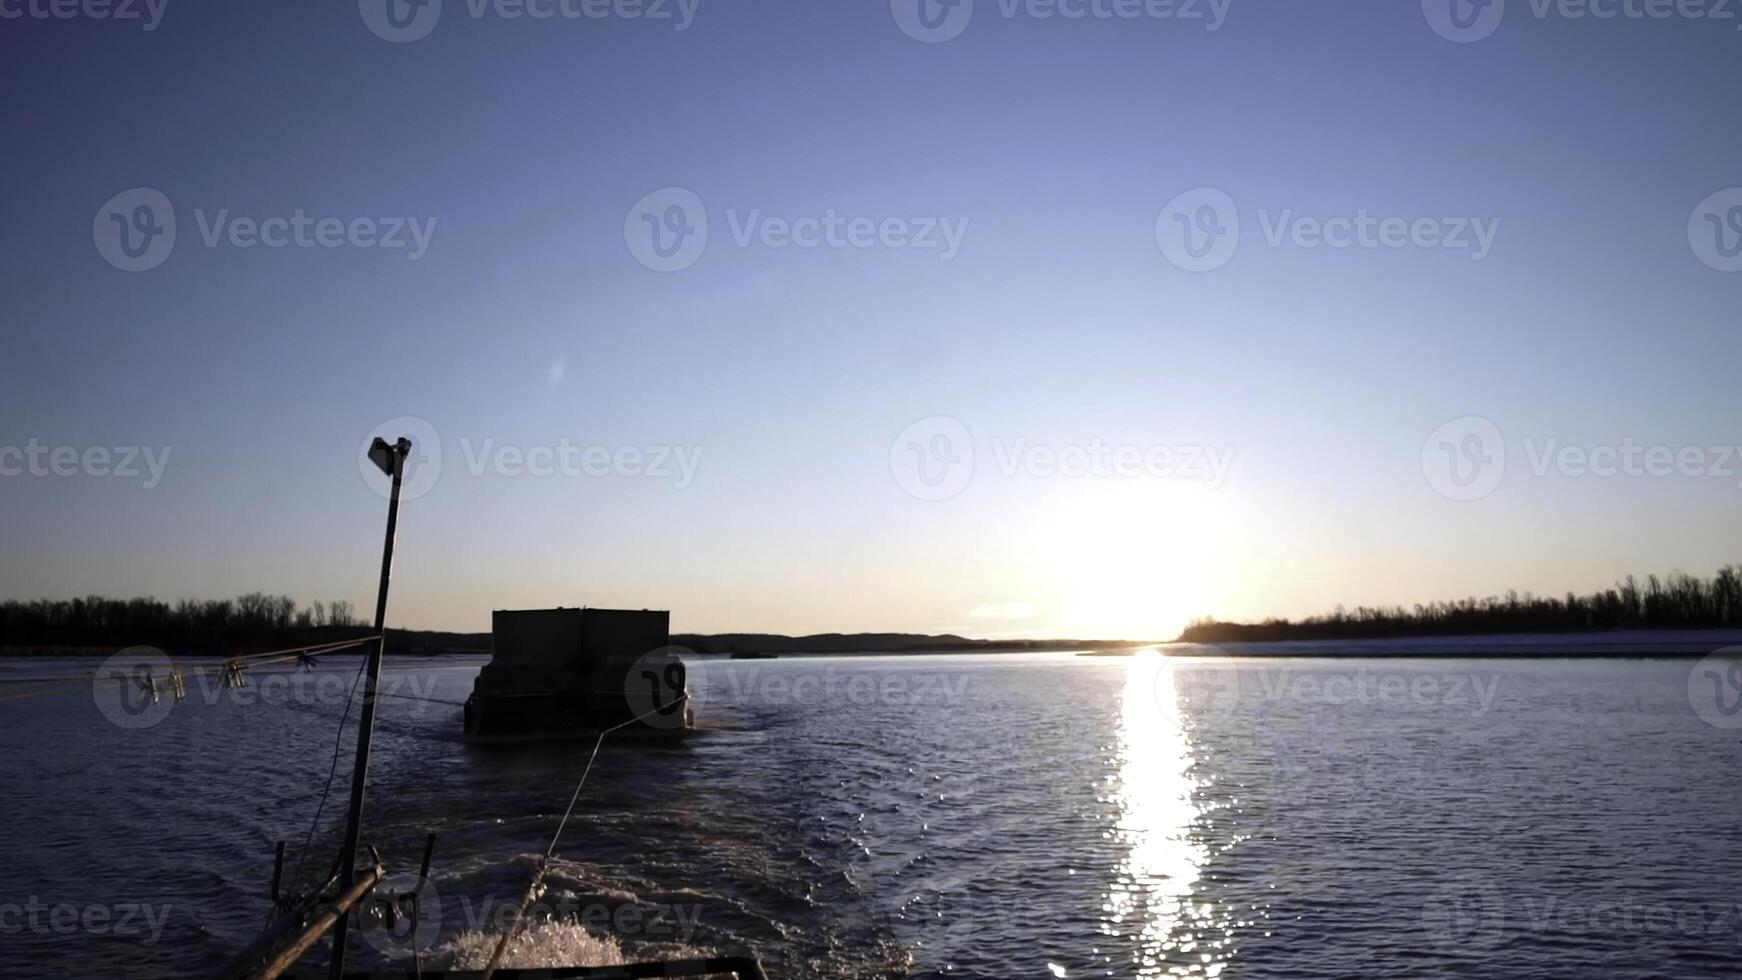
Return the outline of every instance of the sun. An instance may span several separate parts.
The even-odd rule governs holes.
[[[1216,492],[1197,487],[1147,481],[1107,481],[1086,483],[1055,502],[1048,516],[1046,533],[1051,590],[1062,612],[1055,623],[1068,635],[1087,638],[1172,639],[1197,613],[1214,607],[1219,589],[1228,577],[1231,527],[1226,503]]]

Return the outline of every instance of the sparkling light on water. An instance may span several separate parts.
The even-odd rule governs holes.
[[[1228,939],[1208,903],[1196,900],[1198,881],[1211,853],[1193,834],[1202,811],[1196,802],[1191,738],[1180,720],[1187,710],[1176,684],[1176,664],[1153,653],[1142,653],[1131,660],[1122,697],[1122,722],[1117,743],[1118,767],[1112,796],[1118,810],[1113,834],[1127,848],[1106,898],[1104,931],[1131,943],[1133,975],[1144,977],[1176,975],[1217,976],[1226,964]]]

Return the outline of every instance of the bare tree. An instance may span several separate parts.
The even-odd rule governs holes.
[[[352,604],[347,600],[333,600],[329,605],[329,617],[330,625],[341,627],[349,627],[357,625],[354,616]]]

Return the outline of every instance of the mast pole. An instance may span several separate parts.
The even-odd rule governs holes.
[[[374,624],[379,639],[368,660],[345,834],[339,862],[342,890],[347,891],[358,881],[355,866],[359,843],[378,687],[385,647],[385,615],[389,591],[400,494],[405,460],[411,449],[411,440],[401,437],[394,446],[377,437],[368,455],[392,479]],[[334,924],[329,980],[340,980],[344,970],[349,916],[342,913]]]

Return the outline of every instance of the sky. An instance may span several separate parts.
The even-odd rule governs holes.
[[[222,597],[255,590],[373,607],[385,482],[358,463],[374,434],[417,443],[401,517],[389,625],[487,630],[490,610],[562,604],[670,608],[675,631],[913,631],[995,636],[1170,638],[1191,617],[1250,618],[1505,592],[1595,590],[1630,572],[1710,572],[1738,558],[1742,135],[1733,112],[1742,19],[1632,1],[1573,3],[1368,0],[1011,0],[863,2],[362,0],[354,4],[0,0],[3,231],[0,235],[0,596]]]

